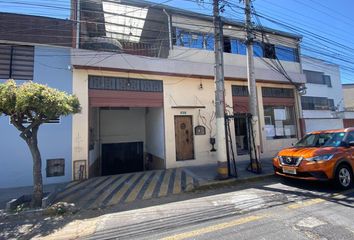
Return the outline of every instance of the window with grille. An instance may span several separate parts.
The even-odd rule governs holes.
[[[280,98],[294,98],[294,91],[293,89],[281,88],[277,88],[263,87],[262,89],[262,93],[263,97]]]
[[[248,92],[248,87],[246,86],[237,86],[233,85],[232,88],[232,96],[242,96],[247,97],[249,95]]]
[[[309,83],[318,84],[327,85],[328,87],[332,87],[331,77],[329,75],[325,75],[323,72],[319,72],[313,71],[305,70],[303,71],[306,76],[307,82]]]
[[[4,79],[27,80],[33,80],[34,58],[34,47],[32,46],[13,45],[5,44],[0,44],[0,79]]]
[[[47,177],[49,177],[64,176],[65,174],[65,160],[63,159],[47,159],[46,174]]]
[[[329,99],[325,97],[317,97],[303,96],[301,97],[302,109],[305,110],[333,110],[335,106],[334,101],[333,99]]]

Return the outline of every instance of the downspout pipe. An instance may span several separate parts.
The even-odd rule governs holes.
[[[169,41],[169,46],[171,50],[173,49],[172,34],[172,25],[171,16],[164,8],[163,11],[166,15],[168,20],[168,25]]]
[[[81,20],[80,11],[81,13],[80,8],[80,0],[77,0],[77,4],[76,9],[77,7],[76,12],[77,10],[76,17],[76,46],[74,46],[78,49],[79,48],[80,34],[80,24]]]

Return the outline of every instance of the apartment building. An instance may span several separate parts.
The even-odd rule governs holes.
[[[305,132],[309,132],[319,130],[344,128],[343,127],[344,95],[343,94],[340,76],[340,70],[338,65],[314,58],[310,57],[302,57],[302,63],[303,71],[306,77],[306,95],[301,96],[302,112],[302,116],[304,123]]]

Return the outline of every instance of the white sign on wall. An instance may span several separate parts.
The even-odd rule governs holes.
[[[274,116],[275,120],[286,120],[286,113],[285,109],[274,109]]]

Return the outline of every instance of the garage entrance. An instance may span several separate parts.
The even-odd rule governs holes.
[[[135,142],[131,143],[120,143],[106,144],[102,144],[102,176],[110,175],[143,171],[144,169],[143,146],[143,142]]]
[[[108,175],[119,174],[150,170],[165,169],[165,163],[164,118],[163,109],[163,104],[162,81],[94,76],[89,76],[90,126],[89,130],[90,134],[89,159],[89,177]]]

